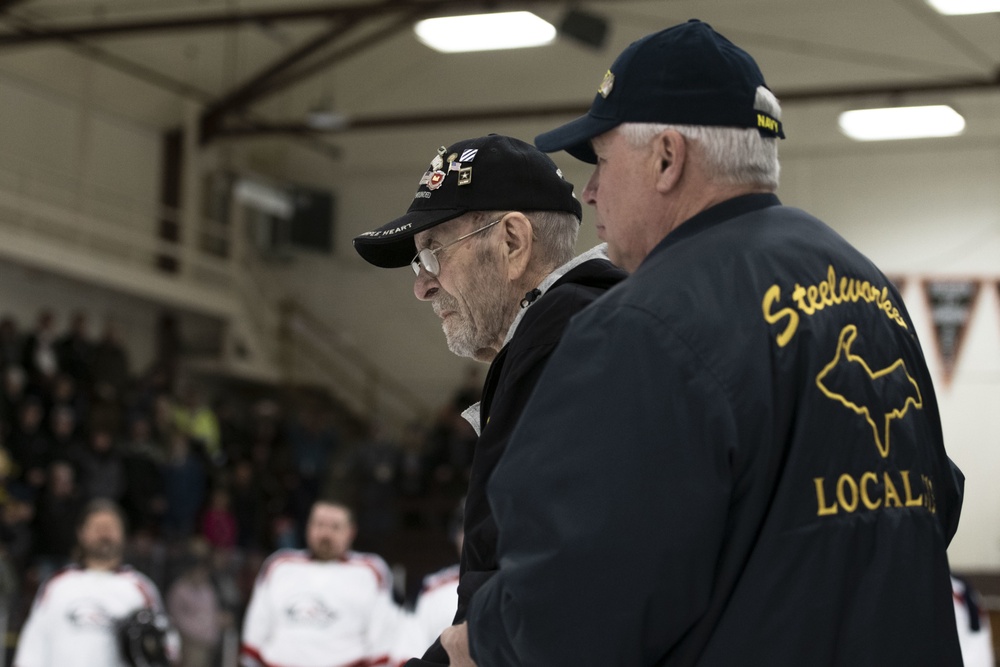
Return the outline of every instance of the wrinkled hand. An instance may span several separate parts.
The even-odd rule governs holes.
[[[469,646],[468,633],[468,627],[467,622],[445,629],[441,636],[441,643],[448,654],[450,661],[451,667],[476,667],[476,663],[471,659]]]

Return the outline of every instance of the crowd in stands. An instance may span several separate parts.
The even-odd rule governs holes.
[[[320,392],[256,387],[210,395],[212,384],[181,376],[179,362],[183,347],[174,318],[165,315],[157,326],[156,359],[146,368],[134,369],[114,320],[105,321],[99,336],[91,336],[89,314],[77,311],[61,329],[53,312],[43,309],[32,327],[23,327],[11,316],[0,316],[0,607],[7,612],[8,636],[15,638],[40,583],[73,560],[78,513],[89,500],[107,498],[119,503],[126,513],[130,538],[126,562],[148,575],[165,594],[167,607],[183,637],[215,648],[227,627],[237,630],[261,561],[277,548],[303,546],[305,524],[311,504],[320,496],[338,498],[355,508],[359,529],[356,548],[377,553],[408,574],[408,586],[396,590],[397,602],[410,604],[421,575],[455,560],[446,536],[449,520],[465,489],[475,436],[459,414],[478,397],[478,381],[473,375],[429,425],[414,424],[399,438],[390,437],[379,423],[348,414]]]

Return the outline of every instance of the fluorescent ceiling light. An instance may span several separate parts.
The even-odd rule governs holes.
[[[417,22],[414,27],[415,34],[422,43],[439,52],[451,53],[533,47],[551,43],[556,37],[556,28],[531,12],[520,11],[427,19]]]
[[[928,4],[941,14],[950,15],[961,15],[1000,12],[1000,0],[927,0]]]
[[[839,118],[839,125],[843,133],[854,140],[867,141],[953,136],[962,133],[965,127],[965,119],[952,108],[945,105],[854,110],[842,113]]]

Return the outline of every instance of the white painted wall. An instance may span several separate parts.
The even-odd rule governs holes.
[[[133,228],[155,233],[158,207],[161,142],[158,131],[112,116],[82,102],[72,101],[11,77],[0,77],[0,146],[0,186],[21,193]]]

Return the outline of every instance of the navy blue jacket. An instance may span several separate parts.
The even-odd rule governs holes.
[[[765,193],[728,200],[684,222],[658,245],[631,277],[574,319],[544,373],[488,488],[499,531],[500,571],[476,593],[468,613],[472,654],[480,667],[527,665],[873,666],[890,665],[952,666],[961,664],[946,555],[960,512],[963,478],[946,456],[932,383],[912,323],[895,288],[873,264],[823,223]]]

